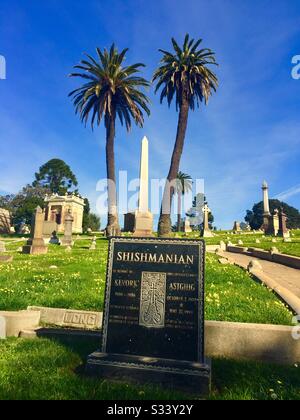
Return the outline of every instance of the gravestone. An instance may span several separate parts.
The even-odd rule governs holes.
[[[192,229],[190,225],[190,222],[187,218],[184,222],[184,227],[183,229],[185,233],[191,233],[192,231]]]
[[[38,206],[35,211],[32,221],[31,234],[31,238],[27,242],[27,243],[23,248],[23,254],[46,254],[48,251],[48,249],[44,242],[43,237],[44,212],[41,207]]]
[[[226,251],[226,243],[224,241],[220,241],[219,245],[220,249],[220,250],[225,251]]]
[[[269,222],[268,229],[266,232],[266,234],[274,236],[277,236],[279,229],[279,210],[277,209],[275,209],[273,213],[273,215],[269,216]]]
[[[5,243],[2,241],[0,241],[0,252],[6,252],[6,250]]]
[[[73,220],[74,220],[70,209],[69,209],[65,217],[64,226],[64,235],[62,239],[61,244],[64,246],[73,246],[72,229]]]
[[[89,250],[96,250],[96,236],[94,236],[92,240],[92,242],[89,248]]]
[[[240,222],[236,221],[234,221],[233,231],[236,232],[241,232],[242,230],[240,224]]]
[[[134,232],[135,220],[135,212],[129,212],[125,214],[124,215],[124,232],[129,232],[133,233]]]
[[[284,212],[283,208],[281,208],[279,212],[279,226],[278,233],[277,235],[287,239],[290,238],[290,234],[286,224],[287,220],[287,216]]]
[[[182,390],[200,395],[208,393],[210,386],[210,367],[204,362],[204,242],[192,240],[133,238],[110,238],[105,303],[101,351],[91,354],[87,360],[86,373],[101,377],[143,383],[148,382]]]

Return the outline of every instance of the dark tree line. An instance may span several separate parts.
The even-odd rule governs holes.
[[[270,208],[270,212],[273,213],[275,209],[283,209],[287,216],[287,227],[290,229],[295,229],[300,228],[300,214],[299,210],[291,206],[284,202],[280,201],[276,199],[270,199],[269,202]],[[249,223],[252,229],[258,230],[262,226],[263,222],[263,201],[257,203],[253,206],[252,210],[248,210],[245,217],[245,221]]]

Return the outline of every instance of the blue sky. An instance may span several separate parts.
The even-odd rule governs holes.
[[[260,186],[264,178],[269,181],[271,197],[280,196],[290,204],[300,209],[300,121],[299,117],[300,81],[291,78],[292,56],[300,54],[300,2],[296,0],[211,0],[161,1],[127,0],[88,0],[84,2],[64,0],[28,1],[2,0],[0,12],[0,55],[5,56],[7,65],[7,80],[0,80],[0,193],[18,191],[24,184],[32,182],[35,171],[50,158],[57,157],[64,159],[77,175],[81,192],[95,204],[97,195],[95,188],[98,179],[105,177],[105,132],[103,127],[92,131],[81,124],[67,95],[78,82],[67,77],[72,68],[83,56],[83,52],[94,53],[96,46],[105,47],[115,42],[119,48],[130,47],[126,63],[141,61],[147,65],[143,73],[149,79],[161,58],[157,48],[170,49],[171,35],[182,42],[185,32],[204,39],[203,45],[215,51],[220,67],[216,70],[220,81],[219,90],[211,99],[207,107],[203,106],[190,115],[181,169],[195,178],[204,178],[206,194],[218,227],[231,228],[234,220],[243,220],[245,210],[261,199]],[[166,177],[176,131],[177,115],[174,108],[161,105],[151,89],[151,117],[147,119],[143,129],[134,128],[128,135],[123,127],[117,126],[116,147],[117,170],[128,170],[130,177],[137,177],[139,169],[140,139],[147,134],[150,144],[150,177]]]

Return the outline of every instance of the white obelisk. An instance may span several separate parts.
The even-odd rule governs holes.
[[[263,199],[264,215],[268,216],[269,214],[270,216],[269,200],[268,189],[268,185],[266,181],[264,181],[262,186],[263,194]]]
[[[142,237],[143,236],[152,236],[153,226],[153,216],[149,210],[148,205],[148,193],[149,184],[148,161],[149,157],[148,150],[148,140],[146,136],[142,140],[142,145],[140,167],[140,181],[139,202],[138,209],[135,216],[135,223],[134,236]]]
[[[138,210],[140,213],[144,213],[148,212],[148,180],[149,176],[148,171],[148,165],[149,153],[148,140],[146,136],[142,139],[141,161],[140,164],[140,184],[139,201],[139,205]]]
[[[261,228],[265,233],[268,233],[269,229],[270,222],[271,216],[269,204],[269,198],[268,189],[268,185],[266,181],[264,181],[262,186],[263,196],[263,224]]]

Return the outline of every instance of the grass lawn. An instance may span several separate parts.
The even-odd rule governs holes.
[[[245,243],[247,247],[250,247],[261,248],[269,251],[272,247],[276,247],[281,253],[286,254],[293,255],[299,257],[300,257],[300,238],[294,238],[293,237],[292,242],[288,243],[283,242],[283,240],[278,238],[276,243],[272,243],[270,238],[262,238],[260,243],[258,244],[254,242],[250,243],[249,245]]]
[[[88,251],[90,239],[77,240],[71,254],[66,253],[63,247],[50,245],[48,255],[34,256],[23,255],[16,251],[23,244],[10,242],[6,245],[8,252],[14,255],[14,261],[9,264],[0,264],[0,310],[13,310],[24,309],[30,305],[34,305],[91,310],[103,310],[103,304],[108,240],[98,238],[96,251]],[[265,287],[255,282],[248,273],[238,267],[219,264],[216,255],[208,254],[206,268],[206,319],[228,321],[281,324],[290,325],[292,321],[292,314],[278,298]]]
[[[10,339],[0,342],[0,400],[17,399],[51,399],[116,400],[169,400],[190,399],[190,396],[151,386],[135,386],[87,378],[81,375],[78,370],[85,361],[88,354],[96,348],[89,343],[77,342],[65,343],[44,339],[27,340],[23,339]],[[243,400],[266,399],[300,399],[300,378],[299,367],[295,366],[288,367],[248,362],[236,362],[228,360],[212,360],[212,392],[209,399]]]
[[[298,230],[292,231],[294,236],[291,237],[292,241],[285,243],[282,238],[276,238],[276,243],[272,243],[272,237],[265,236],[264,238],[262,234],[244,234],[230,235],[222,233],[212,238],[207,238],[205,243],[212,245],[218,244],[221,240],[227,243],[229,239],[233,243],[237,245],[238,240],[242,240],[245,247],[250,247],[261,248],[269,251],[272,247],[276,247],[281,253],[293,255],[300,257],[300,234]],[[260,239],[260,243],[255,243],[256,239]]]
[[[173,400],[188,399],[192,397],[153,386],[136,386],[89,378],[82,376],[82,367],[86,360],[88,354],[96,349],[95,340],[83,339],[78,340],[62,338],[58,341],[42,338],[33,340],[17,339],[0,340],[0,400],[11,399],[62,399],[145,400]],[[7,252],[15,256],[11,264],[0,264],[0,309],[5,310],[25,309],[29,305],[37,305],[90,310],[102,310],[104,293],[107,252],[107,240],[98,237],[96,251],[89,251],[90,238],[77,240],[71,253],[66,253],[63,247],[50,245],[48,255],[36,256],[23,255],[17,251],[23,243],[7,241]],[[293,315],[287,307],[267,288],[255,282],[251,276],[240,268],[229,265],[221,265],[214,254],[208,254],[206,264],[206,319],[229,321],[282,324],[291,325]],[[242,400],[267,399],[300,399],[300,376],[298,366],[280,366],[250,362],[242,362],[220,359],[212,361],[213,383],[209,399]]]

